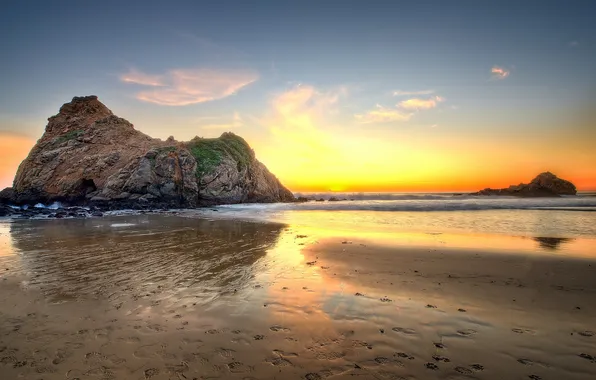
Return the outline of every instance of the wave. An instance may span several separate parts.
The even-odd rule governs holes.
[[[408,212],[425,211],[470,211],[493,210],[535,210],[568,211],[596,211],[596,198],[583,196],[552,198],[526,198],[504,197],[486,197],[422,194],[418,195],[392,194],[392,199],[383,200],[375,199],[358,200],[326,201],[322,202],[312,201],[301,203],[252,204],[226,205],[217,207],[222,211],[272,212],[290,210],[333,211],[369,211],[392,212],[404,211]]]

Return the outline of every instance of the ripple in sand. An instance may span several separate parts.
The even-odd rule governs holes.
[[[409,328],[397,327],[393,327],[392,329],[393,331],[401,333],[410,335],[412,334],[416,334],[416,331],[413,329]]]
[[[471,336],[477,333],[477,331],[472,329],[463,329],[461,330],[457,330],[458,335],[468,337],[466,336]]]

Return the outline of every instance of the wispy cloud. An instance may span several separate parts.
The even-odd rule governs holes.
[[[229,130],[238,128],[243,126],[244,124],[242,119],[238,113],[236,112],[235,111],[231,121],[226,123],[217,123],[202,125],[201,128],[207,130]]]
[[[120,79],[122,82],[141,85],[150,86],[164,86],[164,78],[159,75],[154,75],[143,73],[135,69],[131,69],[129,72],[121,75]]]
[[[355,119],[364,124],[373,123],[382,123],[400,121],[408,121],[414,114],[410,112],[403,112],[397,109],[391,108],[387,108],[377,104],[376,108],[364,114],[355,114]]]
[[[412,110],[424,110],[434,108],[436,107],[438,103],[444,101],[444,98],[439,96],[435,96],[427,99],[417,98],[413,98],[409,99],[399,102],[397,106],[403,109]]]
[[[244,87],[258,80],[258,75],[255,71],[245,70],[197,69],[176,69],[161,75],[151,75],[134,70],[120,77],[123,82],[137,84],[152,87],[153,89],[140,92],[136,94],[136,99],[152,103],[169,106],[182,106],[210,101],[224,98],[235,93]]]
[[[394,106],[396,107],[387,107],[377,104],[375,109],[364,113],[354,115],[355,119],[359,122],[364,124],[375,123],[402,122],[408,121],[418,112],[431,109],[437,107],[438,103],[445,101],[443,97],[437,95],[426,98],[419,98],[421,97],[412,98],[401,101]],[[413,94],[424,94],[435,93],[431,90],[421,91],[411,92],[401,91],[398,95]],[[396,91],[394,95],[399,92]]]
[[[428,95],[432,94],[436,91],[432,90],[410,91],[407,91],[397,90],[393,92],[393,96],[411,96]]]
[[[510,71],[502,67],[497,66],[493,66],[491,70],[492,77],[495,79],[503,79],[507,78],[510,74]]]

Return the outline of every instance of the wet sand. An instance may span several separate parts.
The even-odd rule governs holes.
[[[535,252],[450,246],[393,244],[356,233],[334,233],[289,225],[151,215],[135,215],[84,220],[0,222],[0,379],[15,379],[353,379],[592,379],[596,377],[596,255],[565,255],[565,245],[551,252],[554,240],[535,240]]]

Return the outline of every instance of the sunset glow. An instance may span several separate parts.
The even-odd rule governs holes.
[[[229,130],[247,139],[259,159],[292,191],[465,191],[528,182],[539,172],[550,171],[575,183],[581,191],[596,189],[596,154],[592,143],[596,141],[594,75],[596,51],[587,38],[593,27],[579,10],[568,9],[556,16],[570,19],[563,32],[551,28],[553,15],[520,5],[518,10],[507,15],[498,4],[467,7],[464,13],[458,8],[438,3],[437,10],[425,16],[415,12],[415,5],[397,4],[384,11],[363,7],[330,10],[323,6],[267,7],[267,13],[217,23],[204,12],[181,12],[164,5],[151,10],[137,9],[133,19],[110,7],[100,9],[113,14],[114,28],[106,31],[93,19],[86,28],[103,31],[96,36],[100,49],[81,37],[71,37],[80,17],[66,17],[57,28],[44,13],[84,12],[78,8],[58,6],[33,12],[30,23],[3,18],[12,42],[6,46],[8,55],[28,57],[19,61],[6,60],[0,63],[3,92],[0,104],[0,136],[1,140],[0,187],[9,186],[19,163],[43,131],[47,119],[74,96],[94,94],[117,115],[130,121],[137,129],[153,137],[188,140],[196,136],[216,137]],[[148,23],[153,14],[171,14],[176,23]],[[252,14],[249,6],[237,6],[235,15]],[[52,50],[52,61],[45,64],[43,50]],[[44,71],[43,80],[31,74]],[[493,32],[506,23],[507,31]],[[450,22],[453,17],[462,19],[457,25]],[[528,28],[528,16],[537,22]]]

